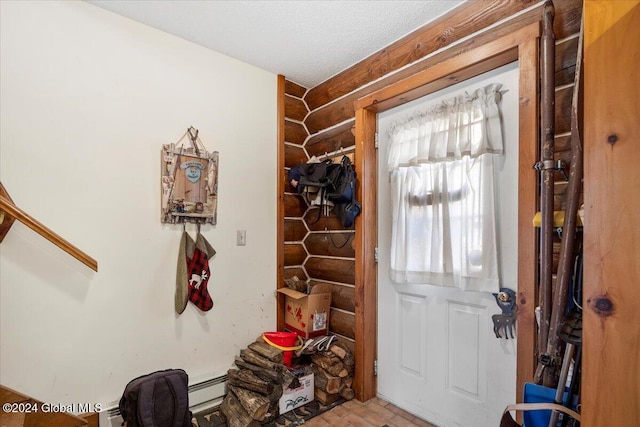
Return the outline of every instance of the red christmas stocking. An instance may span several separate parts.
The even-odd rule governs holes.
[[[189,287],[189,300],[201,310],[204,311],[209,311],[213,306],[213,301],[207,290],[207,286],[210,273],[207,256],[205,253],[198,248],[194,250],[193,258],[188,261],[188,271],[190,272]]]
[[[215,251],[202,235],[198,234],[196,241],[196,245],[192,258],[187,260],[190,277],[189,282],[189,300],[201,310],[207,312],[213,307],[213,301],[207,289],[210,272],[208,260],[213,257]]]

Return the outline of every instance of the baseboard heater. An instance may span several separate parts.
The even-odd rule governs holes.
[[[220,405],[226,393],[227,374],[190,384],[188,388],[190,409],[194,414]],[[102,427],[119,427],[124,423],[118,407],[118,401],[111,403],[108,408],[102,410],[99,414],[99,425]]]

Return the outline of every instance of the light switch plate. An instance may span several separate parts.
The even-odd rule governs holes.
[[[245,246],[246,244],[246,230],[237,230],[237,246]]]

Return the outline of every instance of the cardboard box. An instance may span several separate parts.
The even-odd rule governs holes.
[[[283,394],[279,401],[279,413],[282,414],[299,407],[314,400],[314,373],[309,374],[299,378],[300,385],[301,386],[295,389],[289,389],[284,390]]]
[[[292,332],[296,332],[300,336],[305,339],[328,334],[329,326],[329,317],[331,301],[331,285],[327,284],[319,284],[313,287],[310,294],[302,293],[286,287],[278,289],[278,292],[285,295],[285,328]]]

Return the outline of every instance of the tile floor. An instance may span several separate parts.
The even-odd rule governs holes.
[[[316,427],[437,427],[379,398],[374,398],[364,403],[354,400],[341,403],[337,402],[327,407],[322,407],[315,401],[287,413],[268,425],[272,427],[291,427],[295,426]],[[227,427],[224,417],[218,407],[202,413],[194,414],[193,423],[194,427]],[[321,412],[315,416],[311,414]]]
[[[385,426],[392,427],[437,427],[379,398],[374,398],[364,403],[355,400],[351,400],[333,408],[315,417],[308,420],[304,423],[304,427],[381,427]]]

